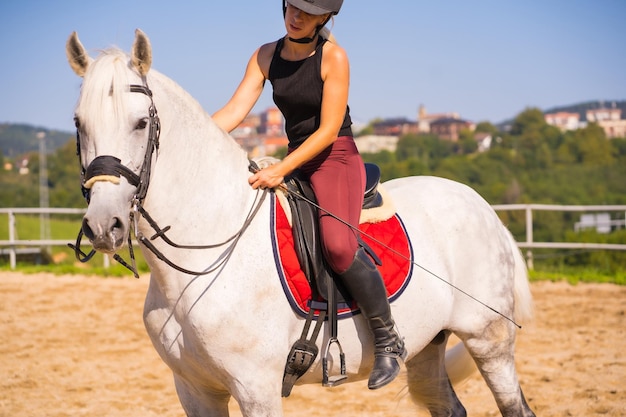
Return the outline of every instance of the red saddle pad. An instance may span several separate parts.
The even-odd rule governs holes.
[[[398,298],[406,287],[411,277],[413,268],[413,254],[411,244],[403,224],[399,216],[396,214],[387,220],[376,223],[366,223],[359,225],[361,237],[374,251],[382,261],[382,266],[377,266],[383,277],[390,302]],[[274,194],[271,201],[271,216],[270,229],[276,267],[286,296],[293,309],[304,318],[308,313],[312,292],[307,279],[299,264],[294,247],[292,229],[282,206]],[[358,307],[353,307],[339,310],[339,319],[351,316]]]

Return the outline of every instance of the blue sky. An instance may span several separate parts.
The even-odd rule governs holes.
[[[403,0],[347,0],[332,29],[339,43],[346,48],[351,62],[351,83],[350,104],[355,121],[367,122],[375,118],[406,117],[414,119],[421,103],[431,112],[458,112],[461,117],[476,122],[486,120],[496,123],[516,115],[529,106],[543,109],[591,100],[626,100],[626,0],[465,0],[433,1]],[[280,1],[192,1],[130,0],[84,1],[10,0],[0,2],[0,122],[23,123],[54,129],[73,131],[73,112],[81,82],[68,66],[64,49],[67,38],[75,29],[86,48],[95,55],[99,49],[115,45],[129,51],[135,28],[140,28],[151,38],[154,56],[153,67],[176,81],[194,96],[210,114],[227,101],[239,82],[250,55],[260,44],[277,39],[284,34]],[[271,105],[271,86],[267,84],[266,90],[255,109],[258,113]]]

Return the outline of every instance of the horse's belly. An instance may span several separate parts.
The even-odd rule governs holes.
[[[407,291],[416,290],[412,297],[420,302],[432,304],[426,314],[426,319],[430,317],[448,328],[462,328],[469,332],[475,331],[492,318],[493,314],[481,302],[507,313],[511,310],[515,259],[513,247],[509,243],[508,232],[489,204],[472,189],[462,184],[440,178],[430,177],[411,177],[389,181],[384,185],[392,197],[411,239],[415,262],[411,287]],[[407,310],[420,307],[406,306]],[[398,304],[403,305],[401,297]]]

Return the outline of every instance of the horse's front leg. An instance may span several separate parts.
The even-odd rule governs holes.
[[[188,417],[229,417],[228,405],[231,395],[226,392],[217,392],[209,393],[203,392],[200,396],[197,390],[191,388],[178,376],[174,374],[174,380],[177,394],[184,411]]]
[[[236,379],[231,389],[231,393],[238,403],[243,417],[283,417],[281,390],[282,373],[275,372],[275,367],[264,367],[248,368],[246,375]]]
[[[259,371],[257,380],[239,381],[234,383],[234,389],[232,397],[236,398],[243,417],[283,417],[280,386],[273,387],[267,372]],[[189,387],[183,379],[175,375],[174,379],[177,393],[183,409],[188,417],[229,417],[229,402],[231,398],[231,394],[225,391],[205,391],[199,392],[197,388]]]

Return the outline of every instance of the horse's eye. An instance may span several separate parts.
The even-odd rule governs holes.
[[[148,123],[147,119],[141,119],[137,124],[135,128],[135,130],[141,130],[145,129]]]
[[[80,121],[77,116],[76,118],[75,116],[74,121],[74,122],[76,129],[79,129],[80,127]]]

